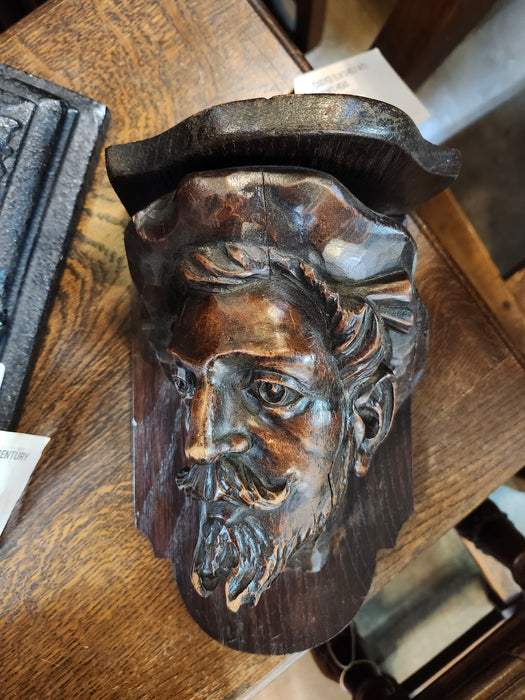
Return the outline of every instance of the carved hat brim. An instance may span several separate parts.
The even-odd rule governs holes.
[[[202,111],[155,137],[133,143],[111,146],[105,151],[109,180],[131,216],[163,195],[175,189],[186,174],[206,170],[257,165],[292,166],[310,168],[331,174],[372,210],[392,216],[404,215],[444,189],[456,178],[460,163],[459,153],[453,149],[429,144],[421,135],[415,124],[404,112],[389,104],[361,97],[341,95],[284,95],[266,99],[256,99],[222,104]]]

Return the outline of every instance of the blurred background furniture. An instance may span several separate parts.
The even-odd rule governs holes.
[[[417,88],[441,63],[485,15],[496,0],[436,0],[430,3],[423,3],[418,0],[397,0],[395,7],[381,31],[373,43],[373,47],[379,48],[386,59],[409,86],[413,89]]]
[[[468,538],[482,551],[489,554],[508,568],[522,592],[510,602],[501,601],[500,605],[474,625],[440,653],[402,683],[381,670],[366,650],[366,639],[361,638],[354,623],[332,640],[313,651],[315,660],[324,673],[345,688],[354,700],[408,700],[413,697],[422,700],[493,700],[500,697],[522,699],[525,688],[525,637],[523,632],[525,623],[525,538],[490,499],[481,504],[458,524],[457,528],[462,537]]]
[[[481,20],[497,0],[438,0],[432,3],[423,3],[418,0],[397,0],[391,14],[371,46],[379,48],[387,60],[411,88],[416,89]],[[267,6],[303,53],[309,51],[320,42],[323,34],[326,12],[326,0],[294,0],[290,4],[279,0],[266,0]]]
[[[285,30],[287,30],[292,40],[303,53],[313,49],[320,41],[323,33],[326,11],[326,0],[294,0],[286,5],[282,0],[265,0],[265,3]]]
[[[0,30],[4,30],[19,20],[44,2],[46,0],[0,0]]]

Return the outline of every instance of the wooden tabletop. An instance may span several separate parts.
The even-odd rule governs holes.
[[[149,542],[134,528],[132,493],[130,351],[130,284],[121,236],[128,217],[107,182],[103,164],[99,163],[58,288],[18,430],[52,437],[23,497],[0,540],[0,693],[1,697],[234,698],[246,695],[284,660],[237,653],[214,642],[194,623],[178,595],[170,562],[154,558]],[[59,0],[45,5],[0,37],[0,60],[85,94],[108,105],[113,115],[107,144],[145,138],[210,105],[231,100],[289,92],[300,65],[245,0]],[[525,446],[525,375],[516,352],[480,298],[438,244],[430,220],[413,227],[420,249],[419,289],[430,311],[431,347],[426,372],[412,399],[416,512],[402,531],[397,549],[381,554],[373,590],[380,588],[418,552],[441,535],[520,466]]]

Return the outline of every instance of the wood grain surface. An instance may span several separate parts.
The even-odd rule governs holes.
[[[426,220],[432,222],[432,229],[439,241],[454,259],[479,295],[498,319],[515,346],[525,357],[525,271],[518,271],[504,283],[498,270],[487,249],[482,242],[471,224],[452,195],[447,191],[428,201],[419,210],[419,214]]]
[[[211,640],[192,620],[178,595],[169,561],[156,560],[146,539],[133,524],[131,467],[130,286],[121,236],[127,219],[99,164],[61,281],[18,430],[53,437],[0,541],[0,634],[2,653],[0,692],[4,697],[187,698],[236,698],[246,694],[279,664],[279,659],[236,653]],[[297,66],[252,8],[242,0],[64,0],[47,4],[0,37],[1,60],[86,94],[108,105],[113,114],[108,142],[125,142],[155,134],[199,110],[222,101],[289,92]],[[525,372],[489,311],[428,229],[416,234],[420,248],[419,289],[430,311],[431,345],[426,372],[413,397],[413,443],[416,513],[403,528],[397,549],[381,555],[374,590],[379,589],[417,553],[440,536],[522,465],[525,439],[524,418]]]
[[[525,327],[525,266],[512,274],[505,282],[505,287],[510,294],[512,295],[513,299],[512,301],[517,305],[522,314],[522,322]],[[523,335],[525,344],[525,331]]]

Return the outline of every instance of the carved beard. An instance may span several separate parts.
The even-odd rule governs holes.
[[[177,475],[177,484],[188,495],[200,502],[200,522],[199,535],[194,554],[191,579],[195,590],[203,597],[210,595],[221,581],[225,582],[226,604],[235,613],[243,603],[255,607],[263,592],[274,582],[298,548],[313,534],[318,534],[332,508],[330,499],[324,502],[312,516],[309,522],[293,532],[282,532],[283,520],[280,516],[280,505],[294,500],[293,476],[274,481],[264,479],[239,459],[226,458],[213,464],[203,465],[197,464]]]

